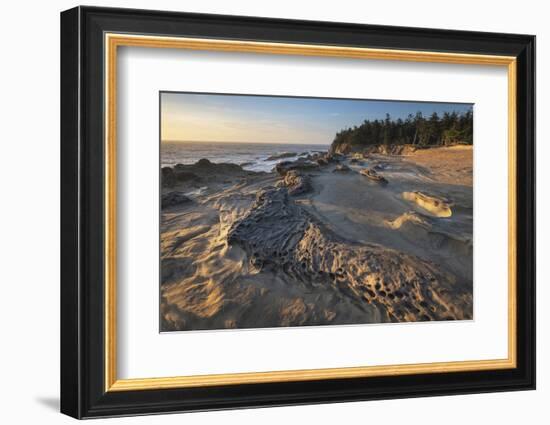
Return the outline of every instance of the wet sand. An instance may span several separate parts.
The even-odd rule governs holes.
[[[471,319],[473,314],[472,283],[472,147],[450,147],[420,150],[406,155],[317,155],[306,160],[286,159],[272,173],[253,173],[237,166],[212,164],[208,161],[163,171],[163,196],[166,201],[161,213],[161,327],[162,331],[398,322]],[[361,174],[361,170],[372,170],[377,180]]]

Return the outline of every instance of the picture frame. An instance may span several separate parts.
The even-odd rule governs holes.
[[[535,389],[535,37],[527,35],[427,29],[139,10],[80,7],[61,12],[61,412],[76,418],[84,418],[321,403]],[[496,183],[508,188],[508,210],[495,213],[508,216],[507,357],[502,359],[466,360],[357,367],[339,367],[178,376],[120,379],[116,369],[120,361],[117,357],[117,245],[117,120],[121,116],[116,95],[118,85],[117,54],[120,48],[129,46],[146,48],[279,55],[287,57],[323,57],[408,63],[482,65],[502,67],[507,71],[508,180]]]

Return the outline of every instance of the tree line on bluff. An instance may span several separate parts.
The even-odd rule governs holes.
[[[420,146],[437,146],[459,144],[473,144],[473,114],[471,110],[461,114],[445,112],[441,117],[435,112],[429,117],[424,117],[420,111],[415,115],[409,114],[407,118],[394,120],[388,113],[384,120],[366,120],[360,125],[345,129],[337,133],[332,145],[334,147],[345,145],[355,146],[360,145],[401,145],[408,144]]]

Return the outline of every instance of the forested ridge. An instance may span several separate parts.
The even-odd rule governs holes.
[[[407,144],[421,146],[438,146],[458,144],[473,144],[473,114],[471,110],[464,113],[446,112],[441,116],[434,112],[430,117],[424,117],[420,111],[414,115],[410,114],[406,119],[393,119],[388,113],[384,120],[366,120],[360,125],[345,129],[337,133],[332,144],[333,149],[343,145],[353,146],[388,145],[403,145]]]

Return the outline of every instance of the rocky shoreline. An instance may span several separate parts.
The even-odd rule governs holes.
[[[472,201],[471,168],[460,166],[471,162],[472,147],[416,149],[401,145],[400,149],[384,146],[358,151],[341,149],[299,157],[281,154],[280,161],[271,173],[247,171],[237,164],[215,164],[205,159],[189,165],[162,168],[161,255],[161,327],[162,331],[424,321],[473,319],[472,256]],[[435,167],[443,161],[451,165]]]

